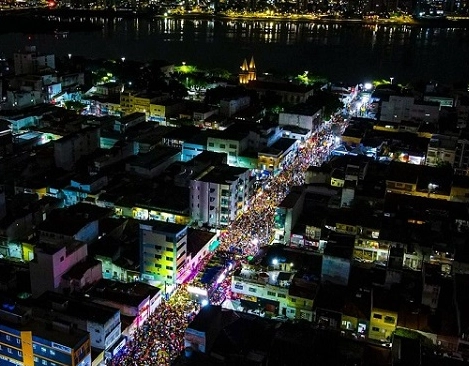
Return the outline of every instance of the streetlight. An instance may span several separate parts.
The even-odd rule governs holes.
[[[72,56],[73,55],[69,53],[68,56],[69,60],[70,60]]]
[[[392,86],[394,78],[394,77],[390,77],[389,80],[390,78],[390,83]]]
[[[127,58],[123,57],[121,59],[122,62],[125,62],[125,59]]]

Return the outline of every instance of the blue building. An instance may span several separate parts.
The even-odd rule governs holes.
[[[67,323],[37,319],[33,319],[31,309],[23,308],[8,302],[2,302],[2,308],[0,308],[0,365],[5,366],[13,365],[36,366],[91,366],[91,350],[89,333],[73,328]]]

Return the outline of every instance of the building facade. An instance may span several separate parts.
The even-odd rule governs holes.
[[[149,222],[144,224],[140,224],[140,257],[141,279],[153,282],[158,282],[167,286],[176,284],[178,277],[182,272],[186,263],[187,249],[187,226],[177,224],[158,222]]]
[[[190,182],[190,207],[192,220],[200,224],[206,224],[211,227],[227,226],[247,209],[249,199],[251,195],[251,189],[252,183],[250,177],[250,169],[233,167],[225,165],[221,165],[216,167],[211,167],[202,173]]]

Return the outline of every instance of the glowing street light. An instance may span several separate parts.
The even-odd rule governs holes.
[[[275,266],[278,265],[279,262],[277,258],[275,258],[272,260],[272,264]]]
[[[125,62],[126,58],[124,57],[122,57],[121,60],[123,62]]]
[[[69,53],[68,56],[69,60],[70,58],[71,60],[72,54]]]
[[[390,84],[393,84],[394,77],[390,77],[389,80],[390,78]]]

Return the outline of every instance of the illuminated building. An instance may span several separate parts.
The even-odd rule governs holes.
[[[393,333],[397,326],[398,312],[398,303],[397,305],[398,298],[390,292],[377,287],[372,289],[372,303],[370,321],[369,338],[381,341],[390,341]]]
[[[55,320],[49,321],[33,317],[31,309],[24,308],[9,302],[3,301],[0,311],[0,364],[7,366],[12,365],[24,366],[45,365],[52,365],[91,366],[91,357],[90,336],[87,331],[76,329],[72,330],[70,324]]]
[[[160,124],[167,125],[167,118],[175,114],[183,109],[183,103],[179,101],[174,101],[169,99],[169,95],[161,94],[149,94],[131,91],[123,91],[120,96],[120,104],[123,115],[127,115],[136,112],[144,113],[146,115],[146,119],[150,121],[157,122]]]
[[[263,149],[258,153],[258,169],[261,170],[268,171],[272,174],[278,174],[282,170],[284,165],[286,165],[291,162],[296,155],[298,149],[299,143],[297,140],[288,138],[281,138],[270,146]]]
[[[203,172],[198,176],[191,180],[190,185],[190,202],[191,218],[200,224],[205,223],[211,227],[226,226],[233,221],[246,210],[251,194],[251,187],[250,170],[246,168],[241,168],[224,165],[213,166]]]
[[[175,285],[178,278],[181,275],[186,263],[187,249],[187,226],[177,224],[153,221],[140,224],[140,263],[141,278],[145,280],[158,282],[165,285]]]
[[[88,299],[97,304],[100,304],[120,310],[121,316],[130,317],[132,322],[127,328],[123,329],[123,335],[128,336],[133,334],[137,328],[141,327],[149,317],[161,303],[162,299],[162,291],[158,288],[148,284],[141,282],[124,283],[116,281],[102,279],[86,292]]]
[[[256,80],[257,76],[256,75],[256,68],[253,56],[248,64],[246,58],[241,66],[241,70],[239,74],[239,83],[242,84],[246,84],[250,82],[251,81]]]

